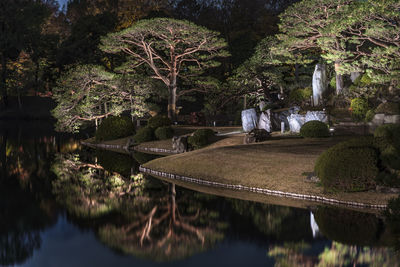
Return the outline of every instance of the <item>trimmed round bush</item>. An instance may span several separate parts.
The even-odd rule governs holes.
[[[155,137],[159,140],[163,140],[172,138],[174,134],[174,130],[169,126],[163,126],[165,127],[160,127],[155,130]]]
[[[112,140],[129,136],[135,134],[134,125],[132,122],[130,117],[124,116],[117,117],[109,117],[103,120],[103,121],[98,128],[95,134],[95,141],[105,141]]]
[[[328,125],[320,121],[314,120],[315,121],[310,121],[305,123],[301,128],[300,130],[300,134],[302,137],[309,138],[327,137],[330,135]]]
[[[368,102],[366,99],[362,98],[355,98],[351,100],[351,104],[350,107],[352,112],[352,116],[354,120],[359,121],[363,120],[365,117],[368,110]]]
[[[389,115],[396,115],[400,114],[400,105],[399,103],[391,102],[385,102],[387,103],[382,103],[377,107],[375,112],[377,113],[381,113]]]
[[[155,138],[154,133],[154,129],[149,127],[145,127],[138,129],[136,135],[132,138],[138,143],[146,142],[150,141],[153,141]]]
[[[209,129],[199,129],[195,131],[193,135],[188,137],[188,142],[194,149],[198,149],[207,145],[208,143],[209,145],[210,140],[215,134],[213,130]]]
[[[314,170],[316,174],[320,179],[323,186],[326,191],[363,191],[375,188],[376,184],[376,178],[379,172],[378,165],[378,152],[374,146],[373,138],[366,137],[354,139],[340,143],[328,149],[320,155],[316,162]]]
[[[172,123],[171,121],[167,116],[163,115],[156,115],[148,120],[148,124],[147,126],[151,128],[156,129],[160,127],[166,126],[170,126]]]

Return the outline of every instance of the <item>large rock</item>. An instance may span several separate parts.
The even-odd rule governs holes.
[[[315,69],[312,80],[313,96],[313,102],[314,106],[322,105],[323,101],[323,94],[327,88],[326,69],[325,65],[323,64],[317,64],[315,68]]]
[[[384,123],[387,123],[400,124],[400,115],[385,115],[384,118]]]
[[[188,143],[187,141],[188,137],[186,136],[174,136],[172,139],[172,146],[173,150],[177,152],[178,153],[183,153],[187,151],[188,151]]]
[[[258,122],[256,111],[253,107],[252,109],[250,109],[242,110],[241,114],[242,124],[243,129],[245,132],[249,132],[257,127],[257,120]]]
[[[268,132],[272,132],[271,117],[271,110],[269,109],[266,111],[261,113],[258,124],[258,129],[263,129],[267,131]]]
[[[301,107],[295,106],[290,108],[289,109],[278,112],[272,112],[271,115],[271,119],[272,129],[275,130],[280,130],[281,128],[281,122],[284,122],[286,130],[287,129],[289,128],[289,122],[287,117],[291,115],[292,114],[296,114],[299,112],[300,108]]]
[[[302,125],[305,123],[305,115],[295,114],[291,114],[291,115],[287,117],[287,119],[289,123],[289,127],[290,131],[295,133],[299,133]]]
[[[311,121],[315,120],[327,123],[328,122],[328,118],[325,112],[323,111],[308,111],[305,116],[305,122]]]
[[[350,74],[350,78],[353,83],[355,82],[355,80],[362,74],[359,72],[351,72]]]

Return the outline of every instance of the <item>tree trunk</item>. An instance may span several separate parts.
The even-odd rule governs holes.
[[[7,109],[8,105],[7,84],[6,86],[7,72],[6,59],[4,55],[2,55],[1,60],[1,64],[2,68],[1,71],[0,90],[2,106],[3,109]]]
[[[174,84],[169,87],[168,110],[168,116],[173,122],[176,121],[176,105],[177,95],[176,97],[177,88],[176,84]]]
[[[335,64],[336,80],[336,95],[339,95],[343,90],[343,75],[339,74],[339,72],[341,64],[339,61],[336,61]]]

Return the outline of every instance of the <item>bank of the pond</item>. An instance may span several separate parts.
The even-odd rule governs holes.
[[[179,180],[185,183],[196,183],[211,186],[307,200],[321,202],[358,207],[373,208],[384,208],[389,200],[398,195],[389,193],[382,193],[373,191],[352,193],[325,193],[318,183],[311,182],[307,179],[307,175],[313,172],[315,161],[324,150],[350,137],[337,137],[317,139],[311,139],[295,138],[291,136],[281,136],[274,134],[272,139],[261,143],[242,145],[244,134],[237,134],[218,139],[212,144],[205,148],[176,155],[172,150],[172,144],[170,140],[146,142],[134,147],[136,151],[169,156],[150,161],[142,166],[142,170],[156,176],[172,180]],[[93,147],[100,148],[122,153],[131,153],[127,148],[130,137],[98,143],[92,138],[81,143]]]
[[[346,138],[337,138],[311,139],[293,138],[275,139],[260,143],[248,145],[222,145],[218,143],[206,148],[190,152],[170,156],[153,160],[143,165],[141,170],[155,176],[184,181],[239,190],[253,191],[260,193],[336,204],[370,208],[384,208],[390,198],[396,197],[396,194],[382,193],[373,191],[352,193],[325,193],[322,187],[317,184],[308,180],[306,175],[313,171],[315,161],[323,151]],[[224,143],[237,143],[238,137],[232,137],[220,141]]]

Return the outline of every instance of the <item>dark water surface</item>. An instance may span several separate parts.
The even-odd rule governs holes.
[[[136,153],[130,156],[110,152],[90,150],[79,145],[79,138],[54,133],[49,123],[0,123],[0,266],[7,266],[214,266],[398,266],[400,261],[395,249],[399,245],[400,235],[399,226],[392,225],[381,215],[330,207],[311,207],[307,210],[220,197],[196,192],[141,175],[138,170],[139,164],[152,159],[150,155]]]

